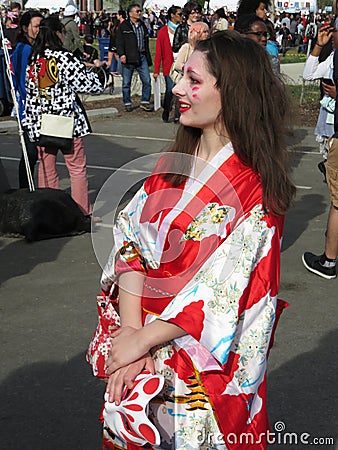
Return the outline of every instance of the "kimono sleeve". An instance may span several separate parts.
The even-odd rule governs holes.
[[[106,293],[113,288],[113,284],[121,273],[134,270],[144,272],[146,271],[146,263],[141,251],[139,223],[142,212],[147,196],[143,185],[127,206],[118,215],[113,231],[113,247],[101,277],[101,287]]]
[[[227,362],[230,352],[238,354],[238,358],[247,351],[265,360],[275,316],[279,278],[280,239],[277,224],[273,225],[265,218],[260,206],[254,208],[250,213],[218,248],[183,290],[168,305],[159,318],[177,325],[184,329],[188,334],[175,342],[189,353],[199,370],[211,370],[204,361],[208,361],[208,357],[199,358],[199,347],[203,346],[202,355],[207,350],[221,370]]]

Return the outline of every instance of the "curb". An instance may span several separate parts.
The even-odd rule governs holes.
[[[93,119],[113,117],[117,115],[118,115],[118,110],[116,108],[112,107],[111,108],[99,109],[97,109],[86,111],[87,117]],[[11,133],[15,133],[19,130],[18,129],[17,121],[13,119],[12,120],[2,121],[0,121],[0,133],[2,134]]]
[[[17,132],[18,130],[18,126],[16,121],[14,120],[8,120],[6,121],[0,121],[0,133],[3,134],[4,134],[8,132]]]
[[[102,118],[112,117],[118,114],[118,110],[116,108],[112,107],[109,107],[111,108],[89,110],[89,111],[86,112],[88,117],[93,119]]]

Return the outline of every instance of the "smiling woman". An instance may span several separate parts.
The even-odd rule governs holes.
[[[173,92],[179,99],[181,117],[180,121],[182,125],[202,129],[205,137],[211,130],[211,134],[214,135],[217,119],[221,111],[221,99],[219,90],[216,86],[216,81],[209,71],[205,59],[201,56],[200,52],[194,52],[190,58],[185,69],[185,73],[184,80],[174,87]],[[223,140],[226,144],[227,139]],[[204,150],[200,147],[200,151]]]
[[[286,147],[283,140],[283,130],[288,101],[284,87],[274,75],[266,51],[255,42],[240,36],[236,31],[214,33],[211,38],[199,42],[184,68],[184,75],[174,89],[180,103],[181,117],[176,139],[169,153],[162,156],[153,172],[128,205],[118,216],[114,229],[114,246],[101,279],[105,309],[109,312],[118,301],[121,329],[105,337],[109,350],[104,373],[108,378],[105,413],[104,448],[129,448],[130,442],[139,442],[146,425],[134,420],[129,411],[127,388],[132,388],[136,377],[144,370],[165,376],[164,389],[149,403],[149,414],[161,437],[158,449],[221,449],[261,450],[266,448],[266,433],[269,428],[266,409],[266,376],[267,358],[279,316],[285,304],[277,299],[279,283],[280,247],[284,216],[292,201],[295,189],[289,178]],[[133,411],[144,410],[145,406],[141,396],[133,396]],[[109,428],[109,423],[116,423],[122,417],[117,436]],[[240,440],[242,435],[251,436],[246,444]],[[252,66],[261,68],[252,77]]]
[[[267,40],[270,38],[265,22],[255,14],[249,15],[244,15],[238,18],[235,24],[235,30],[260,44],[265,48],[267,44]]]

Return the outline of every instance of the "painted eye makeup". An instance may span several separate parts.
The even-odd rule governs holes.
[[[192,67],[188,67],[187,70],[187,74],[190,80],[193,84],[199,84],[200,82],[200,80],[194,76],[194,72]]]
[[[199,80],[198,80],[195,78],[191,76],[190,75],[190,80],[192,83],[193,84],[199,84]]]

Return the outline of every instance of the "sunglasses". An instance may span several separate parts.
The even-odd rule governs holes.
[[[249,35],[254,35],[258,37],[259,37],[260,40],[263,36],[264,37],[268,39],[270,38],[270,34],[268,32],[264,31],[265,32],[261,31],[254,32],[252,31],[247,31],[249,32],[245,32],[242,34]]]
[[[183,15],[182,11],[181,13],[176,13],[176,15],[181,16]]]

